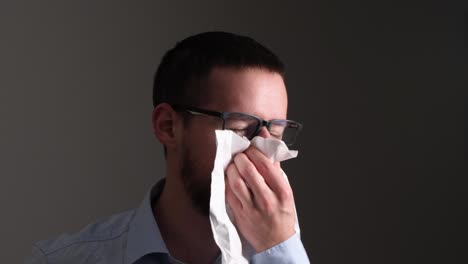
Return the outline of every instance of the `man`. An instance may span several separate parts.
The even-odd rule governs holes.
[[[250,38],[223,32],[207,32],[190,37],[180,42],[164,56],[155,77],[153,99],[154,108],[152,120],[155,135],[164,147],[168,174],[152,188],[138,209],[112,216],[86,227],[78,233],[36,243],[33,249],[33,263],[220,263],[220,251],[213,238],[209,217],[210,181],[216,149],[215,129],[229,129],[252,140],[253,136],[276,137],[291,145],[300,129],[300,123],[287,120],[287,96],[284,80],[284,67],[279,58],[266,48]],[[291,187],[282,175],[279,163],[273,163],[254,147],[250,147],[243,153],[236,155],[226,170],[226,199],[232,210],[239,233],[249,242],[256,253],[251,259],[251,263],[309,263],[308,259],[299,236],[294,230],[295,216],[294,202]]]

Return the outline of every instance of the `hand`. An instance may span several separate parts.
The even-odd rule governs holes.
[[[245,239],[252,245],[256,252],[261,252],[286,240],[294,234],[295,215],[293,193],[288,181],[283,177],[279,161],[274,163],[256,148],[251,145],[244,153],[240,153],[235,156],[232,163],[226,168],[226,198],[228,203],[232,210],[237,228]]]

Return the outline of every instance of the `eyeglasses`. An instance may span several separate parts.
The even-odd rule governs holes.
[[[302,124],[291,120],[279,119],[275,119],[268,121],[262,119],[256,116],[238,112],[221,112],[202,109],[188,106],[176,105],[171,106],[177,111],[185,111],[193,115],[197,115],[212,116],[220,118],[223,120],[223,130],[231,130],[241,136],[251,140],[260,133],[263,126],[265,126],[271,135],[275,138],[284,141],[287,146],[292,146],[302,128]]]

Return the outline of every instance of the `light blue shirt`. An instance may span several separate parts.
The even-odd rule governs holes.
[[[39,241],[33,246],[32,256],[25,261],[30,264],[102,264],[106,263],[117,264],[159,264],[182,263],[171,256],[162,237],[152,211],[152,204],[159,196],[165,183],[164,179],[153,186],[146,196],[139,208],[114,215],[91,224],[74,234],[65,234],[53,239]],[[298,233],[287,240],[271,248],[256,254],[251,258],[250,263],[256,263],[260,264],[267,263],[310,263]],[[216,264],[221,263],[221,255],[215,260]]]

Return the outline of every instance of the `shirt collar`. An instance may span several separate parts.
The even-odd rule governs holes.
[[[140,206],[137,210],[134,217],[130,223],[126,249],[129,263],[132,263],[144,256],[151,253],[162,253],[169,254],[169,253],[162,237],[152,210],[152,201],[158,198],[161,193],[165,183],[165,179],[163,178],[152,187],[148,192]]]

